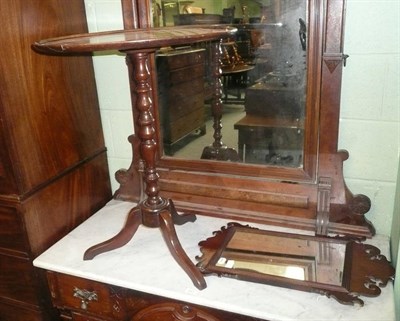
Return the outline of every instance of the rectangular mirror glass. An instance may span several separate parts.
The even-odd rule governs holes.
[[[216,109],[213,105],[215,91],[212,82],[211,56],[208,44],[178,48],[165,48],[157,54],[160,114],[160,126],[163,143],[163,154],[168,157],[193,160],[217,160],[203,151],[208,146],[222,146],[227,148],[231,155],[217,159],[249,164],[304,168],[305,123],[307,112],[307,94],[308,0],[220,0],[170,1],[162,0],[152,2],[153,26],[162,26],[205,24],[229,24],[239,29],[235,36],[221,44],[221,94],[219,98],[223,104]]]
[[[341,285],[342,281],[346,248],[346,243],[339,243],[316,241],[311,239],[294,236],[290,238],[284,235],[280,235],[259,233],[256,231],[250,234],[245,230],[237,230],[232,236],[222,253],[211,262],[216,266],[235,269],[255,271],[260,273],[278,276],[293,279],[337,285]]]

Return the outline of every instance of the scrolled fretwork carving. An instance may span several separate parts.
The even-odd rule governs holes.
[[[219,276],[227,276],[237,279],[261,283],[320,294],[335,299],[342,304],[363,306],[364,302],[359,296],[375,297],[381,294],[381,287],[386,286],[389,280],[393,280],[395,271],[390,263],[377,247],[363,243],[358,239],[347,237],[312,236],[278,232],[258,229],[236,223],[229,223],[226,227],[222,227],[220,231],[214,232],[213,236],[199,243],[202,255],[197,257],[198,265],[203,274],[215,274]],[[269,267],[281,266],[292,267],[295,256],[309,259],[304,278],[296,278],[279,272]],[[322,247],[325,253],[321,253]],[[298,260],[296,264],[301,264]]]

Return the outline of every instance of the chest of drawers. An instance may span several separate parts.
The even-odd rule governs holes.
[[[159,104],[160,120],[163,136],[164,150],[167,155],[172,155],[176,151],[178,142],[194,131],[199,130],[201,134],[205,134],[204,90],[205,84],[205,49],[191,49],[189,50],[177,50],[157,55],[157,64],[159,97]]]
[[[135,321],[234,321],[260,321],[262,320],[250,317],[210,308],[170,299],[155,295],[93,281],[86,279],[64,274],[52,272],[48,272],[48,278],[50,290],[54,305],[61,310],[61,316],[63,320],[84,321],[126,321],[124,320]]]

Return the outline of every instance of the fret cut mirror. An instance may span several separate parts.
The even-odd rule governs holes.
[[[213,274],[243,280],[285,287],[298,290],[322,294],[336,299],[339,303],[363,305],[363,300],[358,296],[377,297],[381,292],[380,287],[385,287],[389,281],[394,279],[395,270],[382,254],[378,248],[354,239],[339,237],[319,237],[262,230],[234,223],[230,223],[219,231],[214,232],[213,236],[200,242],[201,255],[196,258],[198,262],[197,266],[206,275]]]
[[[163,196],[173,199],[179,211],[313,230],[318,234],[334,233],[367,236],[374,235],[374,226],[364,217],[370,207],[370,200],[365,195],[353,195],[344,182],[342,168],[349,152],[337,150],[342,68],[347,56],[343,54],[342,42],[344,26],[345,0],[195,0],[191,1],[167,0],[122,0],[124,24],[125,29],[175,25],[214,24],[232,25],[238,29],[236,34],[220,44],[218,62],[207,43],[177,48],[163,48],[153,56],[150,66],[157,73],[153,80],[153,99],[158,149],[157,163],[160,191]],[[136,201],[140,199],[142,162],[139,157],[137,137],[131,136],[133,159],[131,166],[115,173],[120,186],[115,195],[119,199]]]

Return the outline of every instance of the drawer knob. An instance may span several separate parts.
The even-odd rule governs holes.
[[[73,296],[79,298],[81,301],[81,309],[86,310],[88,306],[89,302],[94,301],[98,301],[98,297],[96,292],[94,291],[89,291],[85,289],[83,289],[83,290],[76,287],[74,287],[73,294]]]

